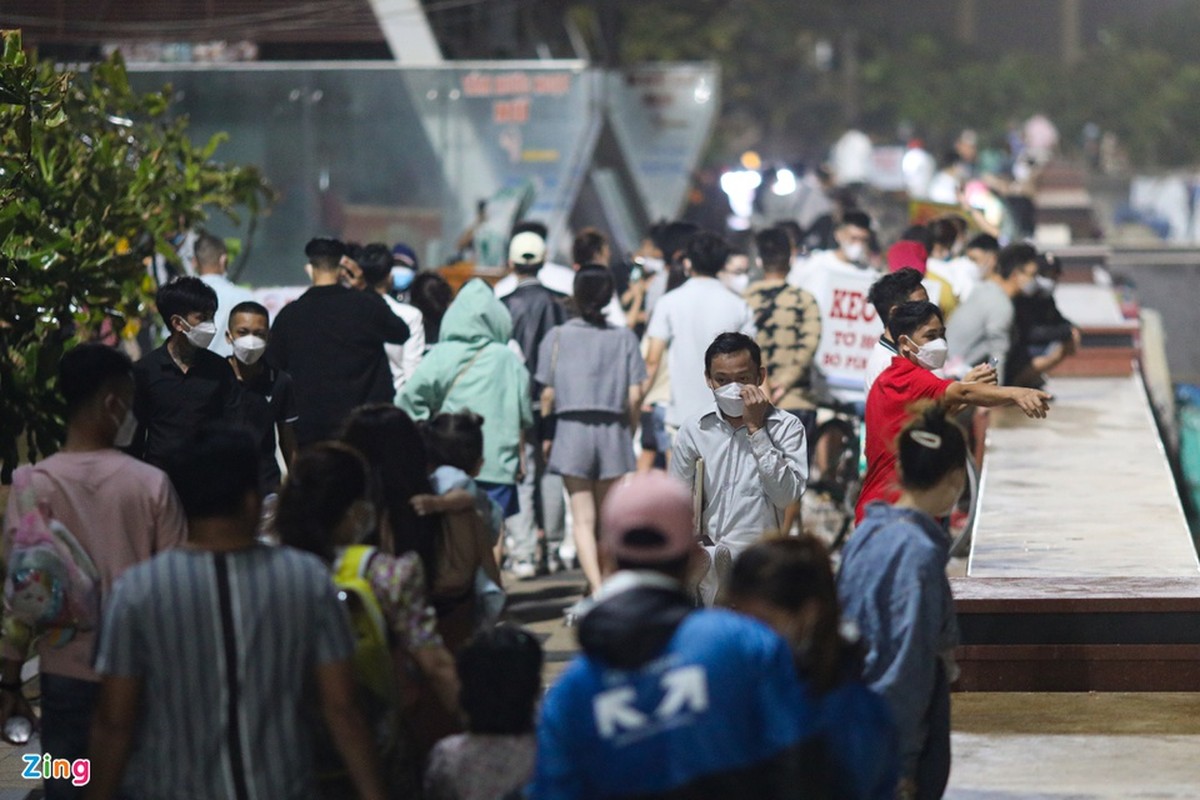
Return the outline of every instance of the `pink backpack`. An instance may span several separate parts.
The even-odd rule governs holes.
[[[76,632],[95,629],[99,622],[100,576],[95,563],[70,531],[54,517],[47,505],[38,498],[31,479],[33,467],[16,471],[12,491],[15,497],[16,520],[9,520],[7,526],[13,530],[3,594],[6,617],[30,629],[35,637],[45,636],[51,645],[60,647],[70,641]]]

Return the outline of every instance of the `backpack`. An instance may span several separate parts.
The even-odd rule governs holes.
[[[355,642],[353,664],[363,710],[383,752],[387,752],[396,739],[396,713],[399,698],[387,623],[383,612],[366,575],[369,564],[378,551],[373,546],[353,545],[341,551],[333,565],[333,580],[339,599],[347,609]]]
[[[76,632],[94,630],[99,622],[100,575],[95,563],[73,534],[53,516],[47,504],[39,500],[31,479],[32,470],[19,470],[14,477],[13,490],[17,520],[9,520],[8,525],[13,531],[4,586],[4,604],[7,617],[30,630],[34,637],[44,637],[53,647],[61,647],[73,639]]]

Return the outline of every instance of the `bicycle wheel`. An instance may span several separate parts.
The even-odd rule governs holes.
[[[812,477],[802,502],[802,524],[804,531],[818,537],[833,549],[840,545],[853,523],[854,508],[861,485],[858,469],[859,451],[858,436],[854,426],[844,419],[834,418],[819,426],[814,437],[810,473]]]
[[[963,492],[950,516],[949,525],[949,532],[952,541],[950,551],[952,557],[966,556],[970,549],[976,517],[979,482],[979,470],[973,457],[968,455],[966,462],[967,479]]]

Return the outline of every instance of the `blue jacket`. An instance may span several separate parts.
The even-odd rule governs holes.
[[[809,695],[816,710],[818,734],[830,759],[832,796],[844,800],[893,800],[900,775],[900,766],[897,731],[888,703],[861,680],[862,663],[857,644],[845,643],[838,683],[827,691],[819,693],[810,687]]]
[[[786,643],[762,624],[723,610],[694,610],[681,592],[660,586],[637,586],[600,601],[581,621],[579,636],[584,653],[571,664],[544,701],[538,733],[538,756],[531,796],[535,800],[564,800],[568,798],[670,797],[715,797],[763,800],[828,796],[815,759],[814,717]]]
[[[954,649],[959,637],[951,592],[945,569],[949,556],[950,539],[933,518],[921,512],[876,502],[867,505],[866,515],[845,546],[838,578],[838,593],[845,616],[856,623],[868,648],[862,676],[869,686],[888,700],[899,732],[903,775],[912,775],[926,738],[926,713],[932,701],[941,657]]]

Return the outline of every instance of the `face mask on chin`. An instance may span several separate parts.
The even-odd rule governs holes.
[[[718,407],[722,414],[731,418],[740,418],[744,413],[745,404],[741,396],[741,384],[735,382],[726,384],[712,390]]]

